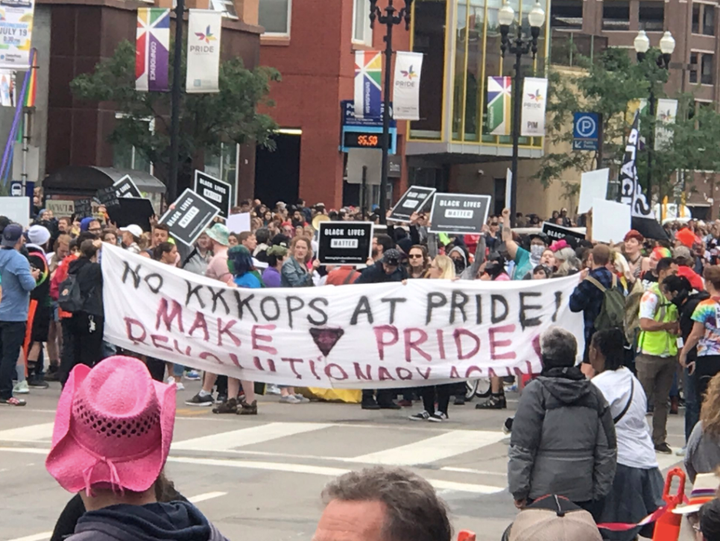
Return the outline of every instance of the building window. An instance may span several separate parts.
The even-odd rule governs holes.
[[[353,42],[363,44],[368,46],[372,46],[372,30],[370,26],[370,7],[369,0],[354,0],[353,19]]]
[[[237,180],[237,165],[238,161],[239,145],[231,143],[221,143],[220,154],[214,155],[208,151],[205,155],[205,172],[210,175],[226,182],[232,186],[234,192]]]
[[[629,30],[630,24],[630,12],[629,1],[625,0],[612,0],[603,2],[603,17],[602,30],[618,31]]]
[[[662,31],[664,27],[664,0],[659,1],[641,1],[639,4],[639,28],[648,31]]]
[[[583,0],[554,0],[551,5],[551,15],[550,20],[551,28],[562,30],[582,30]]]
[[[705,35],[714,35],[714,6],[710,5],[703,5],[703,20],[702,33]]]
[[[259,5],[259,23],[265,30],[265,35],[285,36],[286,37],[290,35],[292,0],[260,0]]]
[[[698,53],[691,52],[690,56],[689,77],[689,83],[698,83]]]
[[[713,84],[713,74],[714,54],[701,54],[701,68],[700,66],[701,73],[701,84],[705,84],[709,85]]]
[[[692,33],[700,33],[700,14],[701,4],[694,3],[692,7]]]
[[[224,17],[235,19],[239,19],[237,13],[233,0],[211,0],[211,6],[214,11],[218,11],[222,13]]]
[[[141,171],[153,174],[153,165],[137,148],[130,144],[126,143],[115,143],[113,146],[113,167],[117,169]],[[145,124],[149,132],[154,132],[154,121],[149,119],[141,122]],[[120,113],[116,113],[116,119],[122,119],[123,115]]]

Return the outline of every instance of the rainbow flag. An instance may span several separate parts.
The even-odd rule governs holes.
[[[374,51],[355,51],[355,73],[354,112],[356,118],[380,118],[382,113],[382,86],[381,82],[382,78],[382,56],[380,52]]]
[[[487,125],[488,133],[492,135],[510,135],[510,124],[512,97],[511,93],[512,87],[512,77],[497,77],[489,76],[488,81]]]
[[[33,51],[32,58],[32,65],[27,76],[31,79],[29,79],[27,88],[23,103],[24,107],[35,107],[37,85],[38,57],[37,51]]]

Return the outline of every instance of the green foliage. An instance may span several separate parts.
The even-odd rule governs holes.
[[[649,98],[651,88],[656,98],[666,97],[663,88],[669,73],[656,65],[659,51],[651,49],[643,62],[632,61],[626,49],[609,48],[593,62],[586,58],[580,58],[578,62],[584,68],[582,72],[572,72],[558,68],[551,68],[549,75],[549,92],[547,114],[547,137],[553,148],[559,145],[570,147],[572,140],[572,113],[581,111],[601,113],[604,138],[602,157],[595,152],[582,151],[552,152],[544,154],[536,177],[546,186],[557,180],[566,169],[587,171],[600,167],[611,167],[611,175],[616,176],[618,165],[622,162],[626,137],[633,119],[626,115],[630,104],[637,100]],[[676,123],[667,127],[672,134],[672,143],[661,150],[652,150],[652,184],[660,197],[673,194],[678,170],[720,170],[720,150],[711,143],[720,137],[720,115],[711,107],[701,107],[699,112],[694,112],[695,103],[691,94],[675,96],[679,101]],[[657,121],[645,107],[641,115],[641,137],[648,142],[653,140]],[[649,144],[638,154],[638,171],[641,182],[645,185]]]
[[[185,80],[182,76],[183,93],[180,106],[181,136],[179,144],[180,162],[187,168],[195,156],[203,152],[219,155],[221,143],[243,143],[254,140],[261,145],[272,147],[272,133],[278,127],[269,115],[258,113],[258,106],[272,107],[274,103],[267,98],[271,82],[280,80],[280,74],[272,68],[260,67],[253,70],[245,69],[240,58],[236,57],[220,64],[219,93],[189,94],[184,93]],[[135,91],[135,45],[123,40],[117,48],[114,55],[98,63],[94,72],[78,76],[71,83],[72,94],[78,99],[91,101],[112,102],[123,118],[118,118],[109,142],[131,145],[156,165],[169,163],[170,129],[170,93]],[[150,118],[155,121],[154,133],[147,129],[147,122]],[[185,73],[184,60],[181,73]],[[173,76],[171,67],[170,80]]]

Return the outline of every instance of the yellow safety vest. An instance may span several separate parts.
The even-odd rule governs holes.
[[[667,357],[676,356],[678,352],[677,341],[677,336],[668,332],[663,330],[661,331],[642,331],[639,336],[638,351],[649,355]],[[678,314],[677,307],[666,299],[665,295],[660,290],[659,286],[656,282],[647,290],[658,297],[658,302],[653,319],[658,322],[672,322],[678,320]]]

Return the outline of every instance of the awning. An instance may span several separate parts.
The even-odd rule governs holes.
[[[85,166],[68,166],[58,170],[44,179],[42,186],[46,194],[52,194],[63,193],[72,194],[85,192],[89,195],[94,195],[97,190],[108,187],[112,185],[126,175],[130,176],[141,192],[158,193],[164,194],[167,188],[160,180],[148,173],[134,170],[123,170],[107,167]]]

